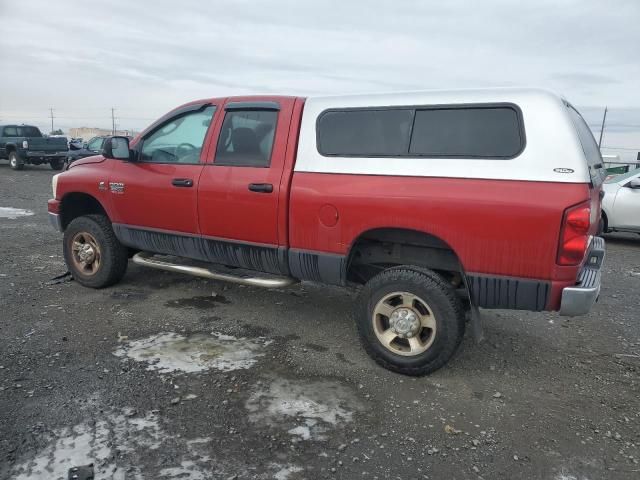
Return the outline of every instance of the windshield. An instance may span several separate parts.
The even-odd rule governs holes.
[[[21,127],[17,127],[18,136],[25,137],[39,138],[43,136],[37,127],[29,126],[19,126]]]
[[[635,175],[640,174],[640,168],[639,168],[632,170],[624,174],[618,175],[616,175],[606,180],[605,183],[616,183],[627,180]]]

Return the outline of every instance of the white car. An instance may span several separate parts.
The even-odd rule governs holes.
[[[604,233],[615,231],[619,231],[640,233],[640,167],[627,173],[608,178],[603,185],[603,190],[605,193],[602,203],[602,210],[601,231]]]

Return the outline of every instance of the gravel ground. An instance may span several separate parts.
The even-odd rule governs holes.
[[[67,479],[68,469],[92,464],[96,479],[319,479],[324,478],[435,479],[521,478],[567,480],[640,478],[640,313],[640,236],[609,235],[601,301],[588,317],[565,319],[553,314],[498,311],[483,311],[486,341],[476,346],[468,333],[459,351],[446,368],[419,379],[395,375],[376,366],[361,349],[352,317],[352,292],[307,283],[283,290],[268,291],[149,270],[131,265],[122,284],[103,290],[87,290],[74,282],[50,283],[51,279],[65,272],[59,234],[48,225],[46,206],[53,172],[47,167],[30,167],[15,173],[4,163],[0,165],[0,419],[0,479]],[[92,469],[78,468],[79,479]]]

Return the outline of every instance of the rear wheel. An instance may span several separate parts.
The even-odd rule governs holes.
[[[24,162],[22,158],[14,151],[13,151],[9,153],[9,161],[10,165],[13,170],[22,170],[24,167]]]
[[[602,211],[600,220],[598,228],[598,235],[602,235],[608,233],[608,221],[605,213]]]
[[[126,271],[128,262],[128,250],[116,238],[109,221],[104,215],[89,215],[79,217],[73,220],[66,229],[64,235],[64,255],[66,263],[75,280],[85,286],[93,288],[103,288],[114,284],[121,280]]]
[[[441,277],[431,270],[412,266],[404,266],[387,269],[370,280],[362,290],[357,318],[357,326],[365,349],[376,362],[389,370],[408,375],[423,375],[431,373],[445,365],[457,349],[463,337],[465,326],[464,311],[460,300],[451,286]]]
[[[53,159],[50,161],[50,165],[53,170],[58,171],[62,169],[64,165],[64,159],[60,158],[56,158],[58,159]]]

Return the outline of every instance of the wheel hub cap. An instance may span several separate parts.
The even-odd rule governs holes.
[[[95,259],[95,251],[90,244],[83,244],[80,248],[78,252],[78,256],[81,261],[88,264],[92,263]]]
[[[394,310],[389,319],[389,325],[398,336],[402,338],[410,338],[415,336],[419,331],[421,327],[420,317],[411,309],[402,307]]]

